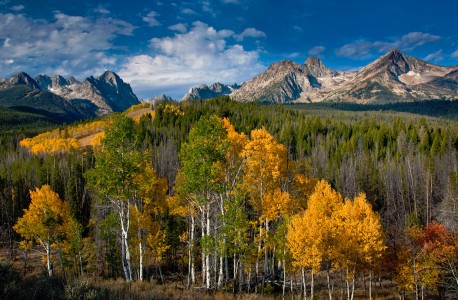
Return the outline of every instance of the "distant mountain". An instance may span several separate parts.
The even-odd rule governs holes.
[[[385,101],[422,100],[446,98],[456,98],[458,95],[456,90],[444,88],[445,89],[434,89],[429,83],[441,78],[453,71],[457,67],[446,67],[435,65],[407,55],[396,49],[394,49],[360,70],[352,82],[349,83],[347,90],[343,94],[344,98],[360,100]]]
[[[0,84],[0,90],[4,90],[12,87],[21,85],[22,86],[26,86],[31,89],[40,89],[36,81],[27,74],[27,73],[23,72],[19,72],[8,79],[4,79]]]
[[[230,94],[234,91],[240,88],[241,86],[237,84],[229,85],[222,84],[218,82],[208,86],[205,84],[203,84],[198,87],[191,88],[187,94],[181,99],[184,100],[208,99],[217,97]]]
[[[316,100],[318,92],[329,87],[336,88],[353,78],[355,74],[336,71],[325,66],[319,58],[310,57],[301,65],[288,60],[272,64],[267,70],[248,81],[238,90],[233,93],[231,97],[239,101],[257,101],[282,103],[294,101],[305,102],[310,102]]]
[[[94,104],[87,100],[67,100],[59,96],[49,92],[40,90],[36,88],[30,88],[30,84],[20,84],[9,87],[3,87],[0,91],[0,106],[16,109],[25,110],[32,110],[36,114],[43,115],[47,119],[51,119],[56,123],[70,122],[96,116],[97,108]]]
[[[42,90],[46,90],[69,100],[76,99],[81,99],[88,100],[95,104],[98,108],[98,114],[102,115],[114,112],[123,111],[133,105],[141,103],[133,92],[129,84],[125,83],[115,72],[107,71],[97,78],[91,76],[82,82],[78,82],[74,77],[65,78],[58,75],[51,77],[44,75],[37,76],[36,80]]]
[[[324,65],[320,59],[312,57],[307,59],[302,65],[291,61],[282,61],[272,64],[263,72],[243,84],[241,88],[233,91],[230,95],[233,99],[240,101],[250,101],[284,103],[289,102],[338,102],[375,103],[398,102],[437,99],[458,99],[458,66],[450,67],[439,66],[407,55],[398,50],[394,49],[360,70],[359,72],[346,72],[333,70]]]
[[[146,101],[145,102],[151,103],[153,105],[161,101],[171,101],[175,100],[171,97],[162,93],[162,94],[157,95],[153,97]]]
[[[17,73],[10,78],[0,80],[0,107],[7,107],[13,115],[19,115],[25,113],[29,119],[56,124],[89,118],[110,113],[116,111],[123,111],[132,105],[140,103],[138,99],[133,92],[129,84],[124,83],[117,74],[108,71],[96,78],[90,77],[82,82],[77,81],[74,77],[65,78],[58,75],[51,77],[44,75],[39,75],[34,79],[24,72]]]

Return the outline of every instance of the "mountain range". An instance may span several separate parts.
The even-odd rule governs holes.
[[[234,100],[250,102],[254,101],[276,103],[305,102],[333,102],[376,103],[399,102],[438,99],[458,99],[458,66],[449,67],[436,65],[407,55],[395,48],[357,72],[347,72],[333,70],[324,65],[319,58],[310,57],[302,65],[288,60],[273,63],[265,71],[234,89],[224,85],[218,90],[224,90],[224,93],[209,93],[210,88],[204,85],[191,89],[189,93],[184,96],[182,100],[195,99],[204,99],[227,94]]]
[[[241,84],[224,85],[218,82],[208,86],[204,84],[189,90],[181,100],[205,99],[228,95],[234,100],[246,102],[288,103],[347,102],[362,104],[372,103],[379,104],[397,102],[410,102],[435,99],[458,99],[458,66],[439,66],[405,54],[395,48],[358,71],[348,72],[334,70],[328,67],[318,58],[310,57],[302,65],[288,60],[273,63],[264,72]],[[67,122],[122,111],[135,104],[141,103],[128,83],[124,82],[117,74],[109,70],[97,77],[90,77],[81,82],[72,77],[39,75],[34,79],[22,71],[7,79],[0,79],[0,106],[21,112],[40,116],[40,120],[44,118],[55,123]],[[148,102],[154,103],[172,99],[167,96],[163,94],[151,98]]]
[[[123,111],[131,106],[141,102],[133,92],[129,84],[125,83],[115,72],[107,71],[100,76],[95,78],[92,76],[80,82],[73,77],[65,78],[59,75],[51,77],[44,75],[38,75],[35,79],[30,77],[27,73],[21,72],[14,75],[10,78],[0,80],[0,106],[12,108],[16,109],[31,108],[37,112],[41,111],[58,122],[64,121],[65,122],[103,115],[115,112]]]

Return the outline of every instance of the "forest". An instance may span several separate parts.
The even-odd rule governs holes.
[[[304,105],[271,105],[238,102],[222,97],[210,100],[155,103],[151,109],[147,103],[107,117],[34,132],[9,131],[0,134],[0,299],[194,299],[244,299],[281,298],[310,299],[458,299],[458,121],[387,110],[335,109],[331,106],[309,109]]]

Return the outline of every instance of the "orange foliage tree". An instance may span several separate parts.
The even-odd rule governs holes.
[[[54,245],[58,249],[58,253],[60,257],[62,247],[76,234],[80,232],[78,229],[79,225],[72,217],[68,203],[61,200],[58,194],[53,191],[49,185],[45,185],[38,189],[37,187],[35,191],[30,190],[31,202],[29,208],[24,210],[24,214],[17,222],[13,229],[24,239],[21,243],[23,247],[29,247],[36,243],[40,244],[44,249],[46,253],[47,268],[49,277],[53,275],[53,270],[51,260],[51,249]]]
[[[396,272],[394,279],[397,283],[400,290],[413,291],[417,300],[420,296],[424,297],[425,289],[436,291],[440,278],[444,276],[444,271],[448,265],[456,256],[456,242],[453,237],[452,232],[447,229],[444,225],[433,222],[423,228],[413,226],[405,229],[406,240],[402,246],[399,254]]]

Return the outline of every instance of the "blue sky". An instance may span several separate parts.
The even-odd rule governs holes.
[[[0,0],[0,77],[7,77],[22,70],[33,76],[40,74],[73,76],[81,80],[90,75],[99,75],[107,69],[117,72],[125,81],[130,83],[138,96],[147,99],[162,92],[179,99],[190,87],[203,83],[210,84],[214,82],[231,83],[245,81],[262,71],[272,62],[288,59],[301,63],[309,56],[319,56],[327,66],[339,70],[356,70],[393,48],[397,48],[410,55],[441,65],[458,65],[458,2],[452,0],[418,1],[382,1],[376,0],[330,1],[326,0],[318,1],[299,0],[281,1],[265,0],[125,1]]]

